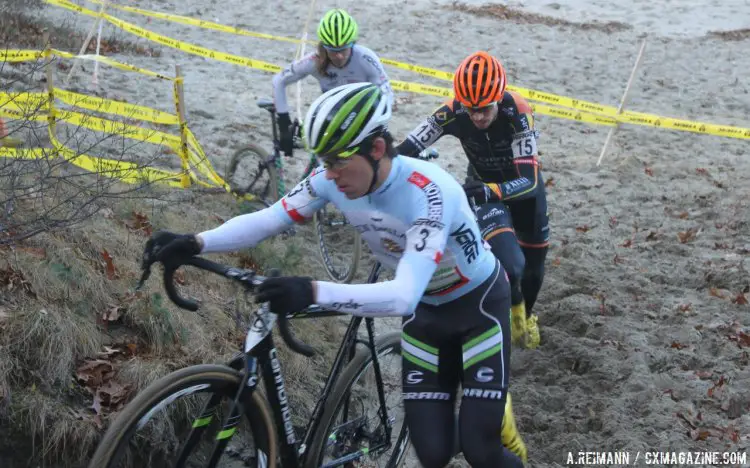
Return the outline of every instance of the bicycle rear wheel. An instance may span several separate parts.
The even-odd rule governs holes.
[[[409,432],[405,422],[401,390],[401,332],[387,333],[375,341],[386,401],[386,409],[380,406],[373,364],[373,355],[370,349],[361,349],[347,366],[335,387],[321,419],[318,433],[311,443],[310,451],[305,462],[305,468],[332,467],[379,467],[396,468],[403,465],[409,444]],[[384,409],[387,413],[387,423],[383,424],[381,413]]]
[[[362,244],[359,232],[349,224],[344,215],[330,203],[314,214],[314,223],[320,251],[324,266],[329,276],[333,281],[341,283],[349,283],[356,273],[361,255]]]
[[[264,148],[251,144],[238,150],[232,155],[227,169],[226,180],[233,192],[241,195],[250,194],[256,196],[269,205],[279,199],[278,172],[274,160]]]
[[[232,438],[216,466],[228,468],[243,467],[277,467],[278,444],[270,409],[258,389],[240,403],[240,423],[233,429],[222,428],[229,412],[228,407],[243,383],[238,372],[226,366],[210,365],[197,365],[174,372],[154,382],[126,406],[106,432],[89,464],[89,468],[145,467],[153,468],[170,467],[205,467],[211,455],[215,441]],[[176,464],[180,453],[184,456],[184,463]],[[185,443],[189,438],[193,443]]]

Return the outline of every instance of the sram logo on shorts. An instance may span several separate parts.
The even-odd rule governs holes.
[[[500,400],[503,396],[503,391],[501,390],[482,389],[468,388],[464,388],[463,393],[463,397],[469,397]]]
[[[450,394],[446,392],[405,392],[402,397],[406,400],[419,400],[423,399],[430,400],[450,400]]]

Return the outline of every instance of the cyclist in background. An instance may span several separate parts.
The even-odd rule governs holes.
[[[364,82],[370,82],[381,87],[387,97],[392,100],[393,94],[389,81],[378,56],[371,49],[355,43],[358,37],[358,26],[355,20],[342,9],[332,9],[323,16],[317,30],[319,41],[316,51],[292,63],[273,77],[273,93],[280,133],[281,150],[289,157],[293,151],[293,133],[286,94],[286,87],[310,75],[317,79],[323,92],[345,84]]]
[[[458,138],[469,161],[468,177],[464,186],[467,196],[471,196],[479,206],[477,217],[484,239],[489,242],[496,257],[500,260],[510,277],[512,297],[512,328],[513,342],[534,349],[541,343],[537,317],[532,311],[543,281],[545,260],[549,243],[549,230],[545,187],[537,151],[537,132],[534,127],[534,116],[530,106],[522,96],[506,90],[506,73],[499,61],[486,52],[477,52],[467,57],[458,67],[454,76],[454,99],[449,100],[415,128],[397,148],[398,153],[414,157],[445,135],[452,135]]]

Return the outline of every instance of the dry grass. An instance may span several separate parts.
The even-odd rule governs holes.
[[[2,253],[0,271],[11,269],[21,276],[10,286],[10,294],[0,299],[0,427],[13,427],[13,440],[3,440],[11,435],[0,432],[0,459],[10,445],[24,442],[23,456],[35,455],[29,463],[52,463],[56,467],[75,466],[82,453],[91,453],[112,415],[106,412],[98,419],[91,408],[94,396],[76,380],[76,369],[87,360],[111,359],[115,381],[132,386],[133,394],[173,370],[200,362],[224,362],[243,346],[246,318],[255,305],[247,302],[237,287],[221,277],[193,269],[184,269],[182,293],[200,301],[201,307],[196,313],[179,309],[166,298],[157,270],[139,294],[132,292],[138,279],[140,254],[147,237],[135,221],[134,213],[145,215],[153,230],[167,228],[176,232],[195,232],[212,228],[243,210],[228,195],[200,195],[189,191],[163,193],[151,192],[158,200],[113,201],[96,216],[81,225],[51,234],[43,234]],[[299,320],[293,327],[297,336],[320,352],[311,360],[290,352],[277,338],[297,424],[304,425],[324,382],[332,354],[338,347],[346,319],[334,318],[317,320]],[[271,239],[249,251],[225,255],[210,255],[213,260],[235,265],[255,264],[262,271],[275,266],[284,273],[322,277],[311,226],[304,226],[292,237]],[[131,346],[128,356],[102,357],[102,350]],[[113,307],[119,311],[118,321],[101,320]],[[116,270],[108,273],[102,252],[107,251]],[[174,418],[184,417],[183,410]]]

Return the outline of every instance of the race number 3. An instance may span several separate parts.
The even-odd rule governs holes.
[[[512,146],[514,158],[517,158],[533,156],[537,154],[537,144],[536,139],[532,133],[526,133],[519,135],[513,140]]]

